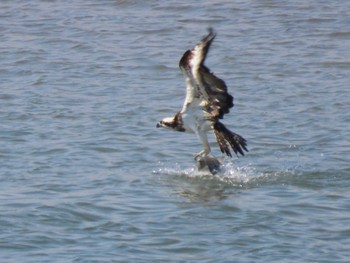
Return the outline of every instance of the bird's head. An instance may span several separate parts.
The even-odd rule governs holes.
[[[169,129],[174,129],[175,127],[175,118],[173,117],[167,117],[161,120],[161,121],[157,123],[156,127],[159,128],[161,127]]]
[[[173,130],[181,132],[185,132],[185,128],[183,126],[182,116],[180,112],[179,112],[173,117],[169,117],[165,118],[158,123],[157,124],[156,126],[157,128],[162,127]]]

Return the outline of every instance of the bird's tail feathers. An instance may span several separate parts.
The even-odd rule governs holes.
[[[228,156],[232,157],[231,151],[230,150],[230,146],[238,157],[238,153],[244,156],[244,151],[248,152],[246,140],[241,136],[229,130],[225,125],[218,121],[214,124],[214,132],[221,151],[221,152],[226,154]]]

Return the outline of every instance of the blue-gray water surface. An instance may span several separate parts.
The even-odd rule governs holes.
[[[350,2],[346,0],[322,1],[276,1],[270,0],[252,1],[135,1],[131,0],[73,1],[14,1],[0,2],[0,262],[350,262]],[[180,57],[206,34],[209,25],[218,32],[206,62],[207,66],[226,82],[229,90],[235,97],[235,106],[223,121],[231,129],[247,139],[249,151],[245,157],[226,159],[221,172],[215,176],[197,172],[192,155],[203,148],[195,135],[156,129],[155,125],[162,118],[173,115],[181,108],[185,93],[185,85],[178,67]],[[211,133],[210,138],[213,153],[221,159],[221,154]]]

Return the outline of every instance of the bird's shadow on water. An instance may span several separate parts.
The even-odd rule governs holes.
[[[154,171],[155,174],[161,175],[161,180],[172,187],[175,193],[182,197],[186,198],[190,202],[208,202],[224,200],[243,191],[254,189],[276,184],[284,184],[291,180],[295,174],[295,172],[291,170],[277,171],[266,171],[262,172],[250,165],[244,166],[236,166],[231,162],[222,164],[220,171],[215,174],[212,174],[208,171],[199,171],[197,167],[194,164],[192,167],[184,168],[177,164],[169,166],[160,163],[158,170]]]

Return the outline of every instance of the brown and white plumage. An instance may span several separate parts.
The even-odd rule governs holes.
[[[204,150],[197,154],[196,157],[208,155],[211,151],[207,137],[207,132],[213,130],[221,151],[232,158],[230,148],[237,154],[244,155],[244,151],[248,151],[246,141],[243,137],[229,130],[224,124],[219,121],[224,115],[228,113],[233,106],[233,97],[228,93],[226,83],[215,75],[203,64],[212,42],[216,36],[213,30],[209,28],[209,34],[204,38],[192,49],[186,51],[179,62],[179,66],[184,76],[186,83],[186,97],[182,109],[173,117],[169,117],[164,119],[157,124],[157,127],[163,127],[178,131],[196,133],[204,146]]]

